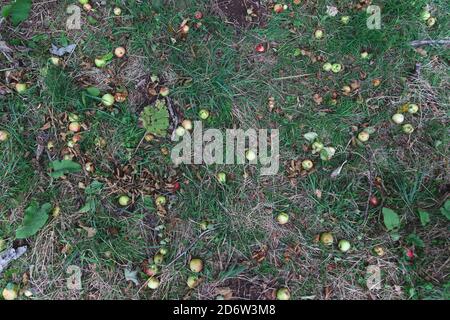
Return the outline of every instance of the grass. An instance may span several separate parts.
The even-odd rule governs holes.
[[[191,2],[167,1],[165,5],[153,7],[138,1],[112,1],[89,14],[82,10],[82,30],[65,30],[65,8],[75,0],[33,4],[31,18],[17,27],[3,20],[1,39],[15,49],[9,58],[0,53],[0,129],[8,132],[11,139],[0,144],[0,237],[9,246],[28,245],[28,253],[10,265],[0,278],[0,288],[12,281],[34,293],[32,299],[214,299],[229,289],[235,299],[273,299],[273,290],[286,285],[295,299],[448,299],[448,221],[439,211],[448,196],[448,49],[444,46],[425,46],[426,53],[414,50],[408,43],[418,39],[447,39],[448,16],[445,1],[391,1],[382,4],[382,30],[368,30],[365,10],[351,9],[357,1],[339,1],[337,17],[326,15],[326,2],[302,2],[277,15],[269,8],[265,22],[253,28],[238,28],[222,19],[210,0]],[[167,138],[144,141],[145,130],[138,125],[143,90],[138,83],[153,74],[158,75],[170,89],[170,96],[182,118],[197,120],[200,108],[211,110],[211,117],[202,124],[207,128],[278,128],[280,132],[280,170],[276,176],[260,177],[258,168],[251,165],[183,165],[175,167],[163,149],[170,150],[175,144]],[[15,240],[15,230],[20,226],[24,210],[32,199],[62,208],[36,235],[23,241]],[[54,181],[48,174],[48,163],[69,153],[80,163],[93,162],[97,171],[92,175],[84,171]],[[164,245],[170,250],[158,274],[162,285],[155,292],[144,287],[148,277],[140,267]],[[128,100],[108,109],[83,93],[88,86],[112,93],[126,87]],[[389,118],[407,102],[420,104],[420,114],[406,117],[417,130],[408,136]],[[336,156],[326,162],[311,154],[303,134],[314,131],[325,145],[336,147]],[[86,126],[81,133],[82,139],[73,150],[66,149],[67,115],[75,112]],[[205,263],[200,286],[190,291],[185,284],[190,272],[187,266],[191,257],[201,257]],[[332,231],[336,239],[350,239],[352,250],[346,254],[320,244],[316,238],[323,231]],[[388,207],[398,212],[401,222],[398,241],[384,227],[381,207]],[[48,63],[50,43],[59,45],[78,44],[74,53],[64,56],[62,67]],[[113,59],[104,70],[93,66],[94,58],[113,51],[119,45],[128,48],[125,60]],[[200,29],[192,28],[184,40],[176,32],[183,20],[194,15],[196,9],[205,12]],[[83,291],[66,289],[67,268],[72,265],[81,267]],[[380,266],[383,284],[379,290],[368,290],[366,283],[368,265]],[[317,168],[308,175],[297,175],[291,162],[311,158]],[[25,94],[2,94],[2,87],[12,87],[19,80],[30,85]],[[427,3],[438,22],[431,28],[418,18]],[[354,141],[359,131],[374,126],[375,132],[364,146]],[[322,71],[324,61],[341,63],[345,70],[336,74]],[[153,199],[160,194],[167,196],[166,214],[161,217]],[[129,194],[134,199],[131,206],[123,209],[116,204],[119,194]],[[124,269],[138,270],[139,286],[125,279]],[[341,94],[342,87],[358,80],[360,88],[347,96]],[[281,211],[290,213],[290,223],[279,226],[274,218]],[[430,212],[430,224],[421,226],[418,209]],[[228,174],[228,183],[220,185],[215,176],[220,170]],[[367,201],[374,193],[382,204],[372,208]],[[45,141],[43,154],[36,160],[39,139]],[[312,36],[318,27],[326,33],[320,41]],[[91,200],[96,206],[84,213],[78,211]],[[122,7],[122,17],[113,17],[113,5]],[[254,52],[258,42],[268,47],[264,54]],[[211,222],[211,229],[202,232],[200,224],[204,220]],[[340,175],[333,179],[329,175],[344,162]],[[169,186],[178,180],[182,188],[174,193]],[[379,245],[386,253],[380,257],[372,252]],[[346,26],[340,22],[342,14],[352,17]],[[371,59],[361,59],[360,52],[367,49]],[[52,151],[45,147],[49,139],[55,142]],[[408,249],[414,250],[414,260],[405,256]],[[268,106],[271,96],[276,103],[272,111]],[[421,64],[420,75],[413,75],[417,64]],[[98,138],[105,138],[106,146],[99,146]],[[379,87],[372,84],[376,78],[381,80]],[[91,190],[95,183],[100,183],[99,190]],[[96,23],[89,22],[87,16],[95,17]],[[339,97],[334,105],[333,92]]]

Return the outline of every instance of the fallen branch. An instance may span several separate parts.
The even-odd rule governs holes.
[[[426,45],[450,45],[450,39],[443,39],[441,40],[416,40],[411,42],[410,45],[413,47],[418,47]]]
[[[13,248],[0,253],[0,275],[4,269],[5,270],[10,262],[17,259],[21,256],[26,252],[27,248],[26,246],[21,246],[23,247],[19,247],[16,249]]]

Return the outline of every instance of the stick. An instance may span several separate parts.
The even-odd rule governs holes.
[[[411,42],[410,45],[413,47],[417,47],[427,45],[450,45],[450,39],[443,39],[441,40],[416,40]]]

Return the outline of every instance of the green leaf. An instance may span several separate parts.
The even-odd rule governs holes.
[[[101,93],[101,92],[98,88],[94,87],[90,87],[86,89],[87,93],[93,96],[98,97]]]
[[[84,206],[79,209],[78,213],[87,213],[95,210],[96,205],[95,200],[91,199],[89,200],[88,200]]]
[[[425,245],[422,239],[417,235],[413,233],[406,237],[406,241],[410,244],[415,245],[417,247],[425,248]]]
[[[157,136],[163,136],[167,134],[167,130],[169,126],[169,113],[165,104],[165,100],[157,100],[154,106],[146,106],[141,114],[140,119],[142,122],[143,126],[148,132],[153,134]]]
[[[81,165],[71,160],[56,160],[51,162],[49,166],[53,170],[50,174],[51,177],[56,179],[61,177],[69,173],[73,173],[81,171]]]
[[[443,215],[449,220],[450,220],[450,200],[447,200],[443,206],[440,210]]]
[[[430,216],[428,212],[422,210],[418,210],[419,217],[422,225],[423,226],[425,227],[430,221]]]
[[[112,53],[109,53],[107,54],[102,57],[103,60],[108,61],[112,60],[114,56]]]
[[[2,16],[6,18],[6,17],[10,17],[12,24],[15,26],[28,19],[31,9],[32,5],[32,1],[30,0],[16,0],[16,1],[5,6],[2,10]]]
[[[397,213],[391,209],[387,208],[383,208],[382,211],[385,225],[388,230],[388,231],[392,231],[397,230],[400,226],[400,221],[399,217]]]
[[[51,208],[52,210],[52,206],[50,203],[46,203],[39,207],[39,204],[34,200],[30,205],[25,211],[23,220],[22,225],[19,229],[16,230],[16,239],[24,239],[34,235],[44,226],[48,219]]]

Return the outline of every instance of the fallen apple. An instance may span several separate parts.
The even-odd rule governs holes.
[[[116,6],[113,10],[114,15],[119,16],[120,16],[122,12],[121,8],[117,7]]]
[[[144,273],[151,277],[155,276],[159,271],[159,267],[155,264],[153,263],[143,268]]]
[[[333,234],[330,232],[325,232],[320,235],[320,242],[324,245],[328,246],[332,245],[334,241]]]
[[[437,20],[435,19],[437,18],[431,17],[427,20],[427,23],[428,27],[431,27],[435,25]]]
[[[183,126],[179,126],[175,131],[175,133],[178,137],[182,137],[186,132],[185,128]]]
[[[332,66],[332,72],[337,73],[339,73],[342,69],[342,65],[338,63],[334,63]]]
[[[194,15],[195,19],[198,19],[199,20],[203,18],[203,13],[200,11],[196,11]]]
[[[252,150],[247,150],[245,155],[247,160],[250,161],[254,161],[257,157],[257,153]]]
[[[284,10],[284,6],[281,4],[275,4],[274,7],[274,12],[277,13],[282,13]]]
[[[80,120],[78,115],[77,115],[73,113],[69,113],[68,116],[68,120],[71,122],[76,122]]]
[[[159,93],[162,97],[166,97],[168,96],[170,92],[169,88],[165,87],[161,87]]]
[[[199,112],[199,117],[203,120],[205,120],[209,118],[210,114],[209,110],[205,109],[201,109]]]
[[[103,68],[107,63],[108,62],[104,59],[100,58],[98,58],[94,59],[94,61],[95,65],[99,68]]]
[[[182,124],[182,126],[185,130],[189,131],[193,129],[193,125],[191,120],[185,119],[184,121],[183,119],[181,126]]]
[[[312,153],[314,154],[320,152],[324,147],[323,143],[317,141],[312,144]]]
[[[409,104],[408,107],[408,113],[413,114],[417,113],[419,110],[419,106],[416,104]]]
[[[168,249],[166,247],[162,247],[161,249],[160,247],[159,253],[164,256],[168,253]]]
[[[0,142],[6,142],[9,138],[9,133],[7,131],[1,130],[0,131]]]
[[[217,174],[217,178],[220,183],[225,184],[227,179],[226,173],[222,172],[220,172]]]
[[[369,132],[363,131],[358,134],[358,140],[362,142],[367,142],[369,140],[370,136]]]
[[[152,142],[155,138],[153,134],[149,133],[147,133],[144,137],[145,141],[148,142]]]
[[[124,207],[129,205],[131,201],[130,197],[126,195],[123,195],[119,197],[118,201],[120,205]]]
[[[162,195],[158,195],[160,196],[157,196],[155,201],[157,205],[165,205],[167,201],[166,197]]]
[[[360,55],[362,59],[367,59],[369,57],[369,53],[366,51],[362,51]]]
[[[282,212],[278,214],[276,218],[277,222],[281,225],[283,225],[287,223],[288,223],[289,219],[289,215],[287,213],[283,212]]]
[[[88,4],[89,2],[89,0],[79,0],[79,3],[82,5]]]
[[[192,272],[198,273],[202,271],[203,267],[203,262],[202,260],[198,258],[195,258],[191,260],[189,264],[189,267]]]
[[[377,197],[373,195],[373,196],[370,197],[369,202],[372,207],[377,207],[379,205],[379,201]]]
[[[313,162],[311,160],[307,159],[305,160],[303,160],[301,164],[303,169],[307,171],[311,170],[314,166]]]
[[[372,79],[372,84],[374,87],[378,87],[381,83],[381,80],[379,79],[374,79],[373,81]]]
[[[114,53],[117,58],[121,58],[125,55],[126,51],[127,50],[123,47],[117,47],[114,52]]]
[[[264,53],[266,50],[265,46],[263,46],[265,45],[261,43],[257,45],[256,46],[255,48],[256,52],[260,53]]]
[[[320,29],[316,29],[318,30],[315,30],[314,35],[315,38],[319,40],[323,38],[324,34],[324,31]]]
[[[410,124],[404,124],[402,127],[403,132],[407,134],[410,134],[414,132],[414,127]]]
[[[348,94],[351,93],[352,90],[350,86],[346,85],[347,86],[343,86],[342,91],[346,96]]]
[[[114,105],[115,99],[113,95],[108,93],[108,94],[103,95],[101,99],[102,99],[102,104],[105,106],[110,107]]]
[[[290,300],[290,292],[288,288],[281,288],[276,291],[276,296],[277,300]]]
[[[350,250],[351,246],[350,242],[347,240],[340,240],[338,244],[338,247],[341,252],[348,252],[346,251]]]
[[[58,57],[52,57],[48,60],[55,66],[59,66],[61,62],[61,59]]]
[[[324,71],[328,72],[332,70],[332,64],[328,62],[324,64],[322,68],[323,68]]]
[[[92,6],[88,3],[87,3],[83,5],[83,9],[88,12],[92,10]]]
[[[95,168],[93,163],[91,162],[87,162],[85,165],[85,169],[86,171],[91,173],[95,171]]]
[[[187,280],[187,286],[192,289],[194,289],[199,283],[199,278],[195,275],[190,275]]]
[[[153,290],[157,289],[159,287],[160,283],[160,282],[157,278],[153,277],[152,277],[148,279],[147,284],[148,288],[149,288]]]
[[[404,115],[399,113],[392,115],[392,121],[397,124],[402,124],[404,121]]]
[[[81,126],[79,122],[71,122],[69,125],[69,129],[70,131],[75,133],[80,131],[81,130]]]
[[[15,86],[16,91],[20,94],[21,93],[25,92],[27,89],[27,85],[24,83],[17,83]]]
[[[209,222],[206,220],[204,220],[199,223],[200,227],[200,228],[202,231],[206,231],[209,227]]]
[[[373,252],[378,256],[381,257],[385,255],[385,253],[384,248],[380,246],[377,246],[373,248]]]
[[[347,24],[348,24],[350,20],[350,16],[342,16],[340,20],[342,24],[346,25]]]
[[[423,10],[420,15],[420,19],[424,21],[426,21],[431,17],[431,13],[427,10]]]
[[[18,295],[18,286],[12,283],[8,283],[6,287],[3,289],[2,294],[4,299],[9,301],[17,299]]]
[[[153,262],[157,265],[161,265],[163,263],[164,257],[162,254],[159,253],[157,254],[153,257]]]

